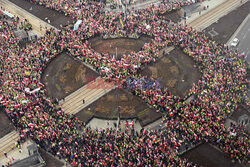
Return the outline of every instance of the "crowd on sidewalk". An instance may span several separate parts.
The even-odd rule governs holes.
[[[110,13],[103,11],[104,6],[100,3],[91,3],[90,1],[28,0],[58,11],[77,19],[83,20],[79,29],[74,31],[68,26],[58,31],[51,29],[46,32],[45,36],[32,43],[25,48],[19,48],[18,42],[13,33],[13,27],[17,24],[17,20],[7,21],[2,17],[0,23],[0,53],[1,57],[0,70],[1,81],[0,98],[6,113],[20,133],[20,137],[24,140],[29,137],[35,141],[41,147],[63,159],[75,166],[171,166],[197,166],[192,163],[180,158],[177,154],[182,146],[194,145],[200,142],[213,142],[219,144],[222,149],[234,159],[246,163],[249,150],[249,138],[242,126],[236,126],[226,129],[223,124],[229,113],[237,110],[237,104],[241,103],[241,98],[246,92],[246,71],[238,53],[224,45],[211,40],[202,33],[198,32],[191,27],[180,25],[164,19],[160,14],[164,11],[171,11],[169,4],[153,5],[128,15]],[[139,132],[128,130],[124,132],[114,129],[94,130],[89,128],[75,116],[65,114],[58,104],[45,95],[46,91],[44,86],[40,81],[42,72],[48,63],[60,53],[64,51],[77,58],[91,65],[108,81],[114,81],[121,82],[124,87],[130,90],[158,111],[165,114],[162,123],[164,127],[162,131],[152,131],[143,129]],[[160,50],[171,45],[178,47],[186,54],[192,57],[202,74],[201,79],[193,85],[186,97],[182,98],[172,95],[168,88],[163,88],[157,80],[153,79],[141,78],[140,71],[142,67],[160,58]],[[122,56],[122,58],[117,58],[111,55],[96,53],[90,46],[87,39],[96,35],[106,35],[121,34],[125,36],[132,33],[150,35],[154,40],[144,45],[141,51]],[[190,96],[196,96],[192,101],[185,101]],[[121,18],[125,22],[122,28],[119,23]],[[177,8],[183,5],[178,4]]]

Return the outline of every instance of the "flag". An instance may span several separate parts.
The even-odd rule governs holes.
[[[122,26],[122,29],[124,27],[123,22],[120,18],[120,22]]]

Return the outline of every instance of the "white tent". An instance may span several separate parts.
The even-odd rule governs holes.
[[[74,30],[73,28],[74,32],[76,30],[78,30],[79,26],[82,22],[82,20],[77,20],[77,21],[74,25]]]

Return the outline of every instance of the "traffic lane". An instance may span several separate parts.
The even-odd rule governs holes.
[[[250,62],[250,18],[249,16],[247,21],[243,26],[236,36],[236,38],[238,38],[240,42],[239,43],[238,47],[237,48],[239,49],[240,53],[245,53],[244,56],[245,54],[245,59],[249,64]],[[246,98],[250,99],[250,91],[248,87]],[[249,82],[249,72],[248,74],[248,77],[247,78]]]
[[[242,53],[243,51],[245,54],[245,58],[247,62],[250,62],[250,18],[249,16],[247,21],[239,32],[236,36],[236,38],[240,39],[239,40],[239,45],[237,46],[238,50]]]
[[[249,64],[250,60],[250,31],[245,39],[239,39],[240,41],[239,48],[238,46],[240,53],[244,53],[245,59]]]
[[[249,16],[247,21],[239,32],[236,36],[236,38],[238,38],[240,42],[239,43],[238,47],[237,48],[239,49],[240,53],[243,53],[244,51],[245,59],[248,63],[249,65],[250,61],[250,18]],[[250,99],[250,91],[248,87],[246,98]],[[249,72],[248,74],[248,82],[249,80]]]

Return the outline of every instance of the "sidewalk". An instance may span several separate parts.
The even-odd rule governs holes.
[[[142,9],[142,8],[146,8],[148,5],[153,4],[158,4],[161,2],[158,0],[150,0],[142,2],[138,1],[133,5],[130,5],[126,8],[130,10],[134,7],[135,10]]]
[[[242,3],[238,0],[228,0],[224,2],[216,7],[213,8],[207,11],[207,13],[199,17],[191,22],[187,23],[190,26],[194,28],[199,31],[201,31],[208,27],[214,23],[217,23],[223,16],[227,15],[238,8],[239,7],[248,1],[249,0],[243,0]],[[231,26],[230,24],[229,26]]]
[[[13,163],[14,162],[17,160],[20,160],[25,158],[29,156],[29,155],[28,151],[27,146],[31,145],[33,142],[29,140],[25,141],[27,142],[21,144],[22,147],[21,148],[22,152],[20,153],[17,148],[16,148],[11,151],[7,153],[7,159],[4,155],[0,155],[0,164],[1,166],[4,165],[9,162]]]
[[[188,24],[195,20],[201,16],[205,14],[210,11],[216,7],[220,5],[224,2],[228,0],[207,0],[201,3],[194,4],[190,6],[184,7],[182,10],[182,11],[187,13],[187,18],[186,23]],[[182,19],[181,23],[185,23],[185,19]],[[208,6],[208,8],[204,10],[204,6]]]
[[[112,120],[96,118],[93,118],[87,125],[87,126],[92,128],[93,129],[104,129],[111,128],[116,129],[115,124],[117,124],[117,119]],[[142,128],[142,127],[140,123],[137,119],[122,119],[121,121],[120,119],[121,129],[123,131],[125,131],[126,127],[125,128],[125,123],[127,120],[130,124],[133,120],[134,124],[134,128],[136,132],[137,131],[139,132]]]
[[[46,22],[42,20],[30,13],[18,6],[11,2],[7,0],[0,0],[0,6],[4,8],[5,10],[10,12],[12,14],[19,17],[21,19],[27,19],[32,25],[33,32],[39,36],[45,33],[46,31],[45,27],[49,29],[50,28],[52,28],[57,29]],[[42,26],[42,29],[40,29],[40,26]]]
[[[28,33],[30,36],[35,35],[37,35],[38,38],[41,37],[42,33],[41,35],[41,32],[39,32],[33,28],[33,27],[32,25],[32,30],[29,30]],[[10,13],[13,14],[14,14],[13,11],[9,11],[3,8],[4,9],[0,9],[0,13],[1,11],[4,12],[5,11]],[[24,19],[26,19],[21,17],[20,22],[19,20],[18,26],[20,26],[20,24],[23,20],[24,22]],[[0,4],[1,8],[2,6],[1,5],[1,1]],[[15,30],[18,31],[19,31],[19,29]],[[7,20],[8,22],[8,19]],[[28,21],[29,23],[29,20]]]
[[[149,1],[145,1],[143,2],[137,1],[135,4],[127,6],[127,8],[125,9],[132,10],[133,7],[135,11],[136,10],[144,8],[151,4],[157,4],[161,2],[158,0],[147,0]],[[119,12],[123,11],[124,13],[125,7],[122,3],[122,7],[121,10],[118,6],[117,8],[112,10],[111,8],[110,10],[110,4],[108,4],[105,6],[105,10],[113,12]]]

